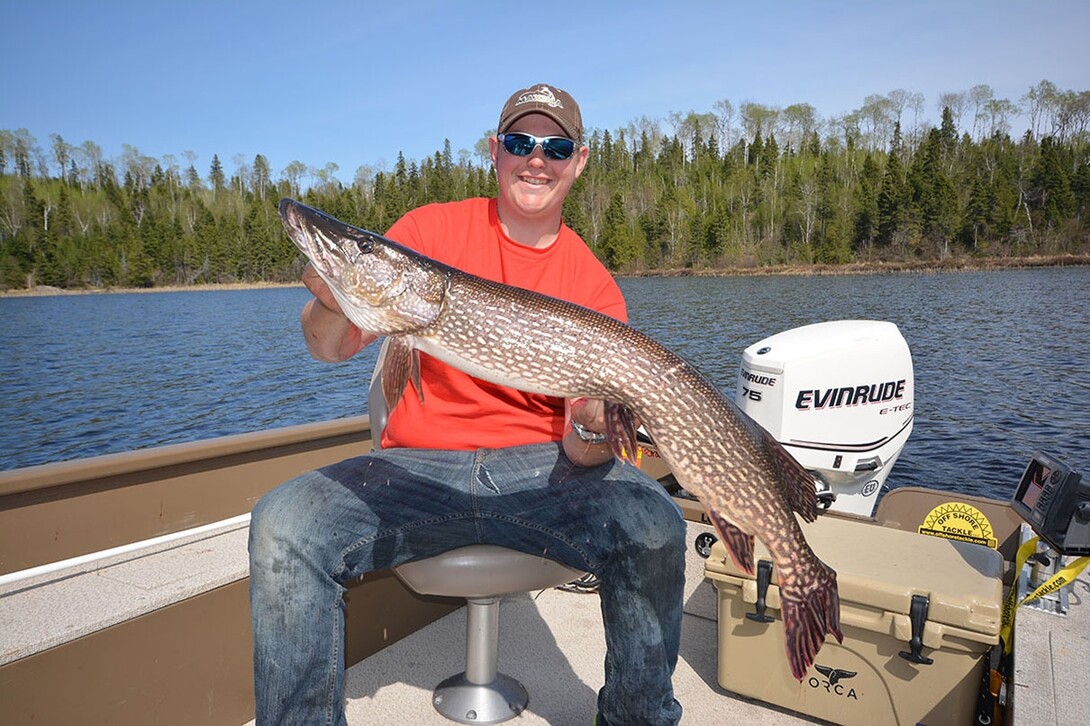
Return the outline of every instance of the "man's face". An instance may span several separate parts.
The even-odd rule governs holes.
[[[589,152],[585,147],[579,147],[569,159],[555,160],[547,158],[539,145],[527,156],[517,156],[506,151],[494,136],[489,141],[491,155],[497,172],[501,218],[505,215],[517,215],[527,220],[544,215],[558,214],[568,191],[585,166]],[[517,120],[507,131],[527,133],[537,137],[566,135],[559,125],[549,117],[539,114],[530,114]]]

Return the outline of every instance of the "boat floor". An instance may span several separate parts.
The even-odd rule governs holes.
[[[525,684],[531,696],[526,711],[509,723],[524,726],[576,726],[593,724],[598,689],[602,683],[605,647],[598,596],[553,589],[507,597],[500,609],[499,669]],[[1084,723],[1084,680],[1090,668],[1090,576],[1084,572],[1073,585],[1070,613],[1064,617],[1025,607],[1018,612],[1017,657],[1012,686],[1018,706],[1008,714],[1008,725],[1073,726]],[[465,608],[461,608],[349,669],[346,679],[346,711],[349,724],[398,723],[443,726],[453,723],[438,714],[430,704],[433,686],[464,668]],[[684,616],[680,654],[674,678],[675,694],[685,710],[681,723],[756,726],[826,722],[732,693],[717,683],[717,593],[704,575],[704,560],[691,553],[687,560]],[[711,527],[690,522],[688,541]]]
[[[1063,616],[1027,606],[1018,609],[1015,622],[1015,653],[1014,672],[1010,680],[1014,704],[1014,719],[1007,722],[1019,726],[1075,726],[1087,723],[1086,707],[1087,703],[1086,681],[1090,671],[1090,567],[1079,575],[1069,590],[1069,611]]]
[[[0,662],[10,662],[225,583],[241,580],[246,574],[246,526],[236,526],[0,588]],[[604,640],[598,596],[553,589],[508,597],[500,609],[499,669],[524,683],[530,692],[529,707],[513,724],[569,726],[592,723],[596,709],[596,693],[603,680]],[[1070,612],[1064,617],[1023,606],[1018,612],[1012,692],[1014,708],[1009,724],[1072,726],[1084,723],[1085,678],[1090,669],[1090,576],[1084,571],[1070,590]],[[348,724],[380,723],[449,724],[430,705],[433,686],[464,667],[465,611],[463,607],[386,648],[348,670],[346,684]],[[679,660],[674,679],[675,692],[684,709],[683,723],[761,726],[765,724],[816,723],[814,719],[742,697],[719,686],[717,679],[717,593],[704,576],[704,561],[690,549],[687,563],[684,617]],[[709,527],[689,521],[688,542]]]
[[[500,607],[499,670],[524,683],[530,695],[527,710],[510,722],[519,726],[590,726],[595,718],[598,687],[603,683],[605,644],[598,594],[551,589],[507,597]],[[443,726],[453,723],[437,713],[431,705],[431,690],[443,679],[464,670],[465,608],[460,608],[352,667],[346,675],[346,711],[349,724],[383,724],[406,723]],[[684,710],[683,723],[755,726],[821,722],[738,696],[720,687],[717,682],[716,592],[703,575],[703,560],[694,554],[687,558],[686,591],[680,655],[674,678],[675,693]],[[689,522],[689,540],[711,527]]]

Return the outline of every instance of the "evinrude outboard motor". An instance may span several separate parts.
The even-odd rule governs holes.
[[[871,516],[879,493],[910,434],[913,422],[914,384],[911,356],[906,342],[895,324],[881,321],[826,321],[793,329],[763,339],[745,349],[739,374],[736,401],[741,409],[763,426],[814,476],[820,500],[835,510]]]

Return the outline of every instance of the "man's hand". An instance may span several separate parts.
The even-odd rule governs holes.
[[[302,273],[302,282],[315,297],[305,305],[301,314],[301,323],[307,348],[315,359],[330,362],[340,362],[351,357],[377,337],[364,333],[347,318],[326,282],[319,275],[309,262]]]
[[[303,271],[302,276],[302,282],[307,288],[321,304],[331,311],[343,315],[341,308],[325,280],[319,275],[311,262],[308,262]]]
[[[604,400],[583,397],[570,400],[571,419],[589,431],[597,433],[604,432],[606,426]]]
[[[564,452],[571,461],[579,466],[590,467],[604,463],[613,457],[612,450],[608,442],[594,443],[585,441],[573,430],[566,431],[562,441]],[[598,399],[582,398],[568,400],[569,414],[573,423],[577,423],[590,433],[603,433],[606,427],[604,402]]]

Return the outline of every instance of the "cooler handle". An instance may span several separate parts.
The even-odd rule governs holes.
[[[933,659],[922,655],[922,640],[924,628],[926,623],[929,606],[929,598],[925,595],[913,595],[910,608],[911,636],[909,643],[911,651],[901,651],[898,655],[911,662],[923,665],[929,665],[933,663]]]
[[[758,622],[765,623],[772,622],[773,618],[766,614],[766,596],[771,580],[772,566],[772,562],[768,560],[762,559],[758,561],[756,577],[757,591],[757,598],[754,612],[744,614],[746,618]]]

